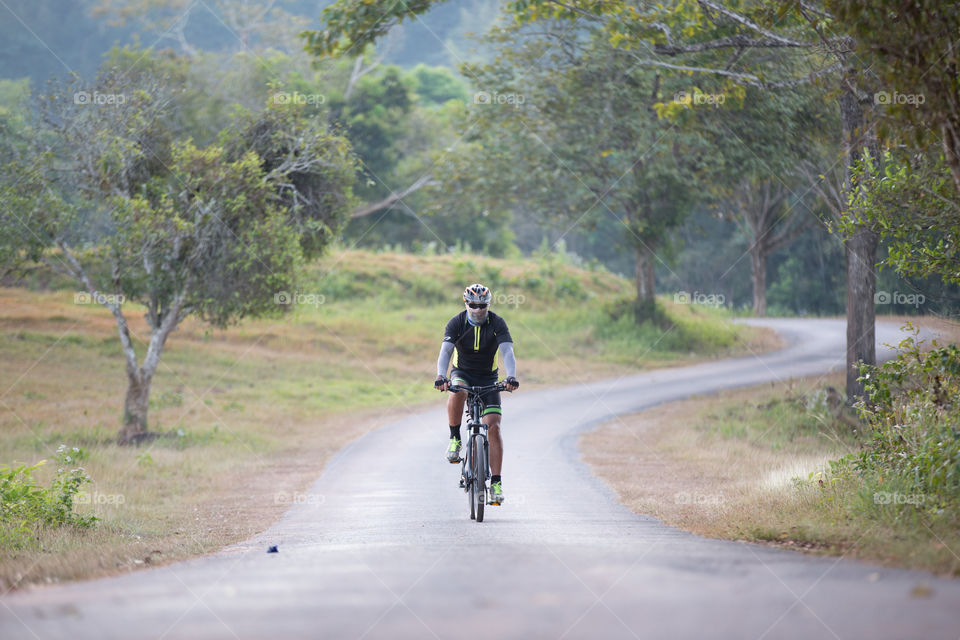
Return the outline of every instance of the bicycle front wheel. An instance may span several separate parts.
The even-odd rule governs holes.
[[[476,510],[476,522],[482,522],[486,500],[486,489],[485,480],[486,473],[482,439],[479,437],[473,439],[471,455],[473,462],[473,483],[474,502],[471,510]]]
[[[470,508],[470,516],[471,520],[476,520],[475,501],[475,483],[472,476],[473,470],[473,460],[472,451],[474,438],[471,437],[466,448],[464,450],[464,477],[467,484],[466,491]]]

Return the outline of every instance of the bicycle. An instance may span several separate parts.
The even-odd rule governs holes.
[[[467,426],[469,435],[464,451],[460,485],[468,495],[471,519],[482,523],[486,501],[487,488],[486,483],[490,476],[489,461],[489,444],[487,436],[488,426],[480,421],[483,408],[482,394],[493,391],[507,391],[506,385],[501,381],[492,385],[478,386],[449,385],[448,390],[452,392],[466,391],[468,395],[466,404],[468,420]]]

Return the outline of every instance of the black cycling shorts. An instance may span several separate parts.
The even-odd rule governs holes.
[[[497,383],[497,374],[493,372],[478,374],[459,369],[453,369],[450,376],[451,380],[454,384],[460,384],[464,386],[487,386]],[[491,413],[502,414],[500,392],[498,391],[491,391],[481,394],[481,400],[484,406],[481,416]]]

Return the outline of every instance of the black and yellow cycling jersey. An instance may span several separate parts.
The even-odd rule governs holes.
[[[489,373],[496,373],[498,369],[497,355],[500,344],[513,342],[506,323],[503,318],[492,312],[488,311],[484,322],[477,326],[470,325],[467,319],[467,313],[466,309],[455,316],[447,323],[443,341],[454,344],[452,363],[453,368],[478,374]]]

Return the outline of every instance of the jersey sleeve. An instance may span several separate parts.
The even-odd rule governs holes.
[[[498,317],[495,327],[495,333],[498,346],[504,343],[512,343],[513,341],[506,323],[502,317]]]
[[[458,315],[450,319],[445,327],[443,341],[445,343],[455,343],[461,333],[461,328]]]

